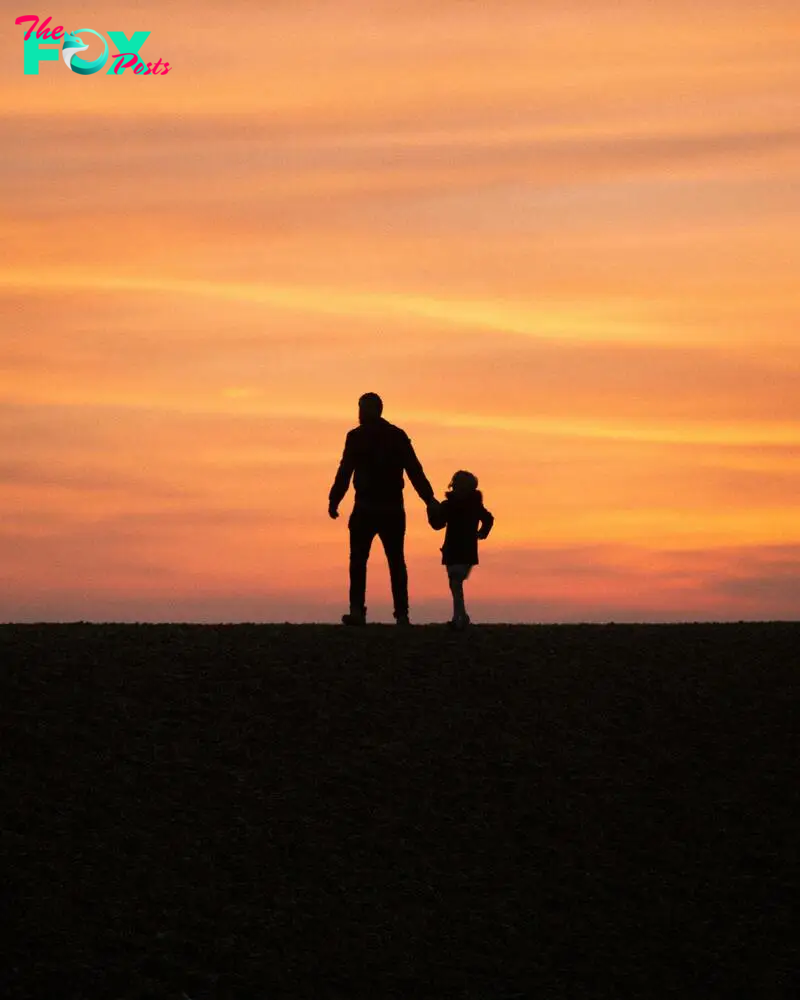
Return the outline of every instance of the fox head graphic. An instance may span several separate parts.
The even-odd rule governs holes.
[[[100,70],[108,58],[108,44],[103,36],[98,32],[91,29],[78,29],[71,33],[65,32],[62,49],[62,56],[66,64],[72,71],[82,75],[89,75]],[[80,36],[87,33],[95,35],[103,41],[104,49],[103,55],[94,60],[89,61],[79,58],[78,53],[86,50],[89,46]]]

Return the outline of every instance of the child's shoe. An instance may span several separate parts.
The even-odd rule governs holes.
[[[366,608],[361,609],[353,609],[348,613],[343,615],[341,620],[344,625],[353,626],[362,626],[366,625]]]
[[[451,629],[459,631],[464,630],[470,623],[470,617],[466,614],[461,615],[455,615],[453,619],[447,624]]]

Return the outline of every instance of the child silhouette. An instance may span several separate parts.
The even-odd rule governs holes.
[[[478,564],[478,539],[486,539],[494,523],[493,515],[484,507],[482,495],[478,488],[478,478],[468,471],[460,470],[453,475],[444,501],[440,503],[435,502],[428,507],[428,519],[430,526],[437,530],[447,527],[442,548],[442,562],[447,568],[449,584],[453,600],[453,618],[449,624],[455,629],[463,629],[471,622],[465,608],[463,584],[471,572],[472,566]]]

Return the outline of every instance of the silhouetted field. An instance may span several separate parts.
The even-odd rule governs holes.
[[[797,747],[793,733],[800,652],[800,624],[644,626],[479,626],[463,636],[438,627],[346,629],[329,626],[39,625],[1,627],[3,917],[0,995],[4,1000],[299,998],[447,998],[494,1000],[515,997],[790,997],[797,990],[793,913],[797,889]]]

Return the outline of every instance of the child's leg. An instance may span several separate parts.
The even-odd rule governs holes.
[[[458,620],[466,618],[466,612],[463,588],[464,581],[469,574],[470,567],[460,564],[447,566],[451,593],[453,598],[453,616],[454,620]]]

